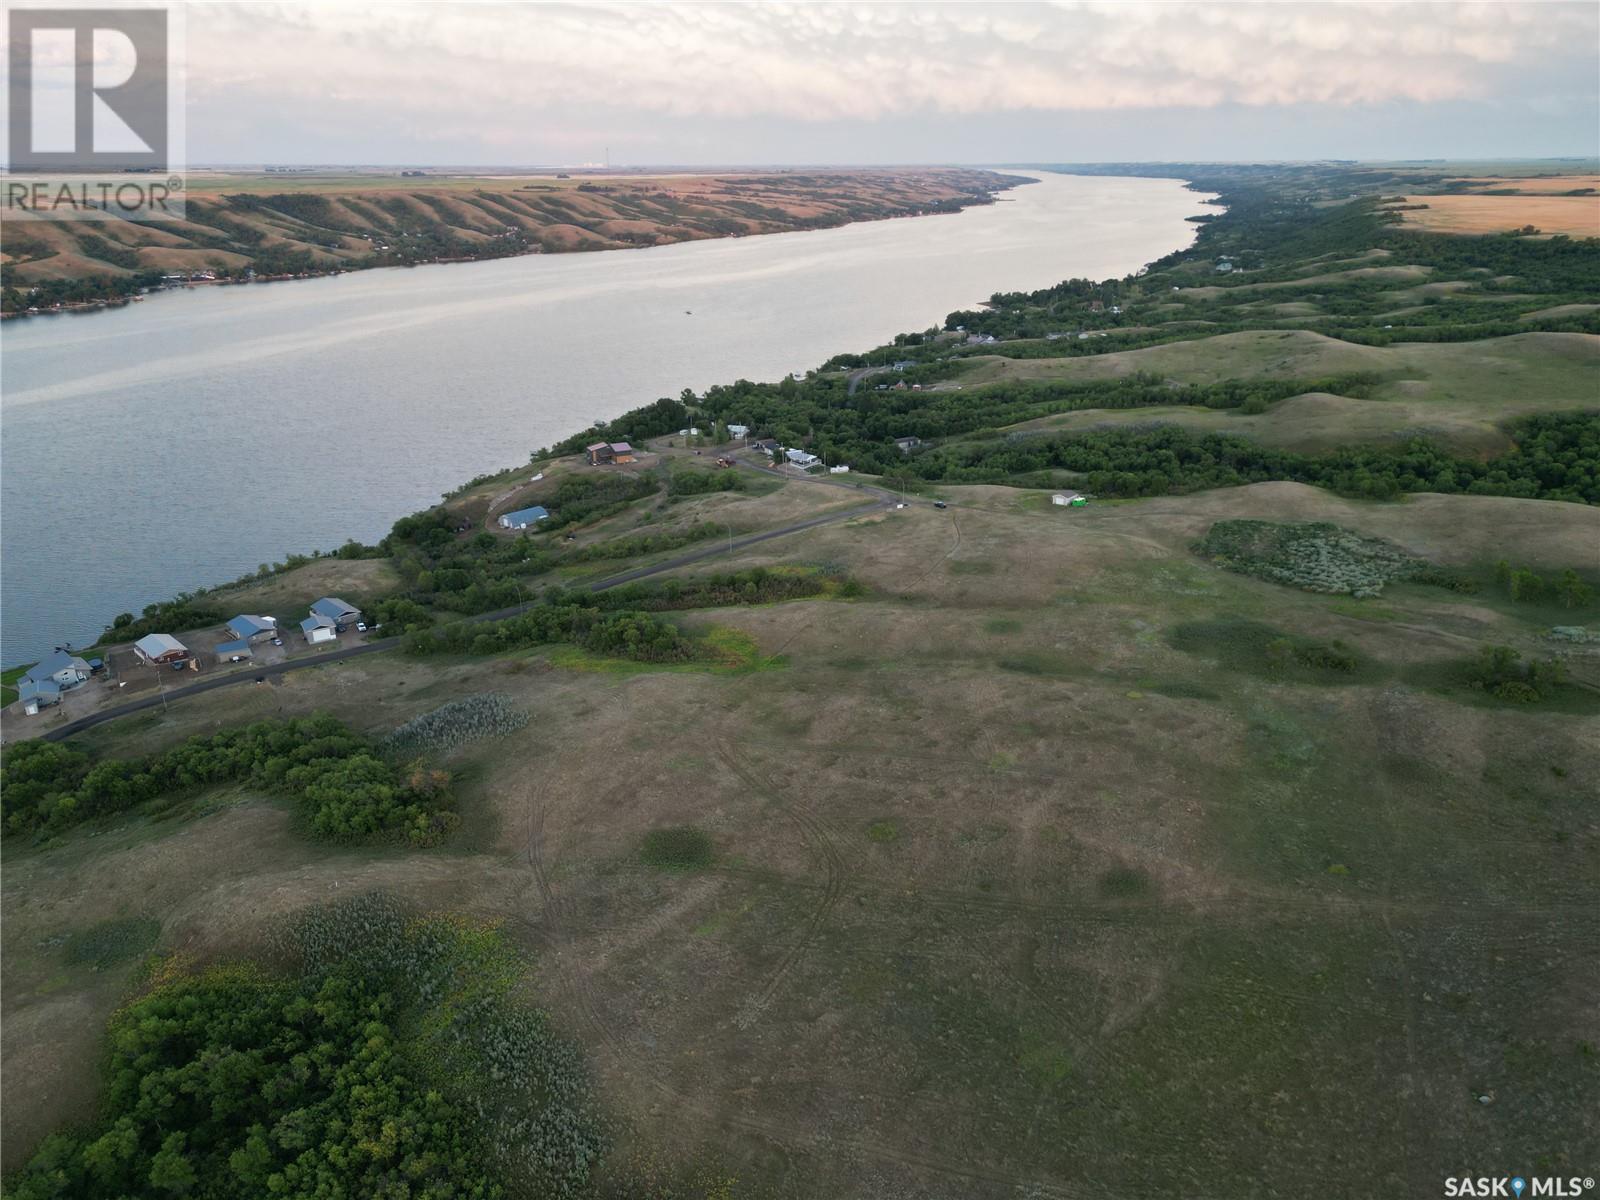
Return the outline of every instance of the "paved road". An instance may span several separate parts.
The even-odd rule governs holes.
[[[226,687],[237,686],[299,670],[396,649],[402,639],[391,637],[312,656],[265,666],[249,671],[219,675],[85,716],[43,733],[42,739],[55,742],[87,729],[118,718]],[[781,537],[882,510],[895,499],[892,493],[868,486],[844,485],[878,496],[874,502],[805,520],[679,555],[601,579],[589,585],[592,592],[603,591],[647,577],[714,558]],[[471,621],[493,621],[521,614],[539,602],[534,601],[467,618]],[[814,484],[832,484],[832,480],[808,479]]]

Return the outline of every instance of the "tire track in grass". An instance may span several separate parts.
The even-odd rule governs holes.
[[[846,872],[844,860],[835,846],[830,832],[804,805],[786,799],[749,769],[725,743],[719,742],[715,751],[726,767],[754,792],[775,804],[796,824],[806,842],[822,859],[825,876],[822,894],[803,924],[800,935],[785,952],[764,983],[734,1020],[742,1030],[754,1024],[775,996],[794,965],[815,942],[824,923],[842,896]]]
[[[554,886],[549,873],[544,828],[546,808],[536,788],[529,793],[525,856],[544,907],[542,926],[522,916],[519,921],[557,953],[557,973],[580,1018],[594,1037],[633,1081],[644,1083],[677,1111],[690,1114],[711,1127],[727,1126],[758,1136],[787,1151],[809,1149],[804,1142],[797,1143],[794,1122],[756,1116],[746,1111],[730,1112],[706,1102],[671,1083],[649,1065],[642,1055],[629,1050],[601,1007],[597,991],[581,970],[569,968],[562,948],[570,950],[572,941],[568,922],[574,908]],[[986,1168],[892,1145],[876,1137],[826,1138],[831,1145],[876,1162],[950,1178],[1012,1188],[1024,1195],[1074,1200],[1089,1195],[1084,1190],[994,1168]],[[824,861],[831,862],[830,877],[836,892],[842,891],[841,862],[830,844]],[[810,835],[828,845],[826,833],[813,823]],[[781,966],[784,971],[800,954],[797,946]],[[769,980],[768,991],[776,991],[782,976]],[[735,766],[736,775],[750,783],[747,773]]]

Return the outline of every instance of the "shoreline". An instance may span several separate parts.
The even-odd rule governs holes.
[[[181,589],[179,593],[165,592],[157,602],[164,600],[175,594],[185,594],[200,597],[218,593],[224,593],[233,588],[244,586],[257,581],[259,577],[246,574],[242,576],[225,579],[215,583],[205,584],[196,584],[193,588]],[[1141,259],[1136,265],[1130,265],[1123,274],[1130,276],[1139,274],[1164,255],[1155,256]],[[1028,183],[1042,182],[1039,178],[1025,176],[1009,175],[1009,180],[1005,186],[1005,190],[1009,191]],[[1198,229],[1191,225],[1184,225],[1189,240],[1175,250],[1167,253],[1180,253],[1191,248],[1194,243],[1194,238],[1198,236]],[[489,476],[520,469],[520,463],[503,463],[489,468],[484,472]],[[855,225],[868,226],[889,220],[888,216],[844,223],[847,225]],[[225,280],[210,280],[206,281],[196,281],[192,286],[213,286],[234,282]],[[391,521],[407,514],[403,507],[394,509],[391,515]],[[459,481],[451,485],[453,490],[458,490],[462,487],[470,485],[471,480]],[[827,232],[829,230],[799,230],[773,231],[788,233]],[[986,305],[989,301],[975,299],[969,302],[974,308]],[[288,550],[287,554],[297,558],[310,558],[309,552],[303,554]],[[604,419],[613,419],[617,416],[623,415],[632,410],[625,405],[620,413],[613,414]],[[1182,181],[1185,190],[1192,192],[1198,190],[1188,181]],[[616,247],[619,248],[648,249],[664,248],[660,246],[642,246],[640,247]],[[338,274],[348,274],[348,271],[325,272],[323,277]],[[705,238],[692,240],[701,241],[730,240],[726,238],[718,239]],[[552,437],[548,444],[554,445],[562,439],[558,437]],[[766,235],[729,235],[733,237],[754,237]],[[977,207],[987,207],[987,205],[967,205],[962,209]],[[599,251],[576,251],[573,253],[596,253]],[[529,255],[502,256],[495,257],[529,257]],[[838,346],[834,345],[830,351],[826,350],[824,352],[838,351]],[[845,227],[845,225],[829,227],[834,230]],[[1142,178],[1137,176],[1127,176],[1128,180]],[[445,265],[443,264],[406,264],[410,265]],[[1018,197],[1005,197],[1014,202]],[[101,639],[96,639],[95,645],[101,644]],[[685,243],[669,243],[669,245],[682,245]],[[881,349],[881,346],[874,346],[869,349]],[[1107,278],[1119,278],[1123,276],[1107,276]],[[1050,173],[1046,178],[1053,177],[1056,173]],[[59,314],[37,314],[41,315],[61,315]],[[111,632],[108,627],[104,633]],[[1046,287],[1054,285],[1045,283]],[[179,290],[175,288],[163,290]],[[375,270],[380,268],[368,268]],[[446,491],[446,495],[452,494]]]
[[[197,287],[300,281],[381,269],[492,261],[497,259],[655,248],[685,243],[817,231],[892,220],[955,214],[998,202],[998,194],[1038,180],[987,168],[925,168],[914,171],[879,170],[875,173],[898,183],[926,176],[950,194],[926,197],[914,208],[834,219],[827,213],[805,214],[780,207],[742,218],[747,223],[764,222],[775,227],[728,229],[735,217],[716,216],[711,230],[657,221],[650,229],[602,232],[574,222],[577,235],[572,244],[554,244],[541,238],[564,226],[506,227],[492,238],[500,243],[481,253],[410,253],[397,247],[411,233],[357,235],[340,228],[305,223],[308,228],[338,235],[343,243],[337,250],[349,250],[348,243],[365,237],[380,249],[364,257],[325,266],[304,265],[303,269],[257,273],[254,259],[229,267],[217,259],[211,267],[167,274],[158,282],[130,283],[126,277],[87,274],[56,280],[14,280],[15,273],[33,262],[48,261],[57,251],[8,263],[13,279],[3,291],[19,295],[24,306],[0,307],[0,322],[26,317],[89,313],[124,307],[161,292]],[[26,303],[52,284],[128,288],[114,294],[36,304]],[[79,222],[14,219],[6,224],[12,241],[31,246],[31,234],[56,225],[75,235]],[[649,182],[652,177],[601,186],[587,180],[575,190],[593,189],[613,202],[613,194],[631,183]],[[837,200],[819,189],[817,197],[801,191],[788,201],[802,209]],[[250,211],[277,213],[253,194],[233,195],[219,192],[217,198],[232,202],[251,201]],[[711,181],[730,179],[740,186],[767,176],[710,174],[683,177]],[[861,203],[903,205],[906,201],[873,197],[863,184]],[[841,183],[869,180],[874,171],[838,173]],[[328,193],[336,200],[365,203],[366,193]],[[453,192],[420,190],[416,196],[453,197]],[[958,181],[936,178],[941,170],[965,177]],[[597,227],[625,222],[600,218],[591,222]],[[292,193],[266,199],[296,199]],[[516,195],[484,191],[482,196]],[[723,201],[732,208],[746,201]],[[388,236],[397,246],[377,240]],[[142,274],[160,269],[149,265]]]

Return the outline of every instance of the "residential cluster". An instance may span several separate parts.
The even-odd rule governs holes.
[[[106,672],[106,663],[100,658],[85,658],[61,647],[25,672],[18,681],[18,697],[26,715],[37,715],[45,708],[59,705],[65,693]],[[252,661],[261,643],[283,646],[283,637],[276,617],[241,613],[224,625],[225,636],[211,651],[219,665]],[[360,609],[336,597],[323,597],[314,602],[300,628],[307,645],[314,646],[335,642],[340,634],[352,628],[361,633],[368,629]],[[172,634],[158,632],[142,636],[131,645],[131,663],[156,668],[200,670],[201,656]]]

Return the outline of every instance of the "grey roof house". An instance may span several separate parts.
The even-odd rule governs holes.
[[[241,614],[228,621],[227,628],[235,639],[251,642],[267,636],[277,636],[276,618]]]
[[[58,703],[62,693],[83,683],[91,673],[90,664],[83,659],[63,651],[57,651],[24,673],[17,683],[19,697],[28,713],[37,712],[40,707]]]
[[[340,629],[359,620],[362,613],[359,609],[336,597],[323,597],[312,603],[310,610],[312,614],[325,617],[332,621],[335,627]]]

